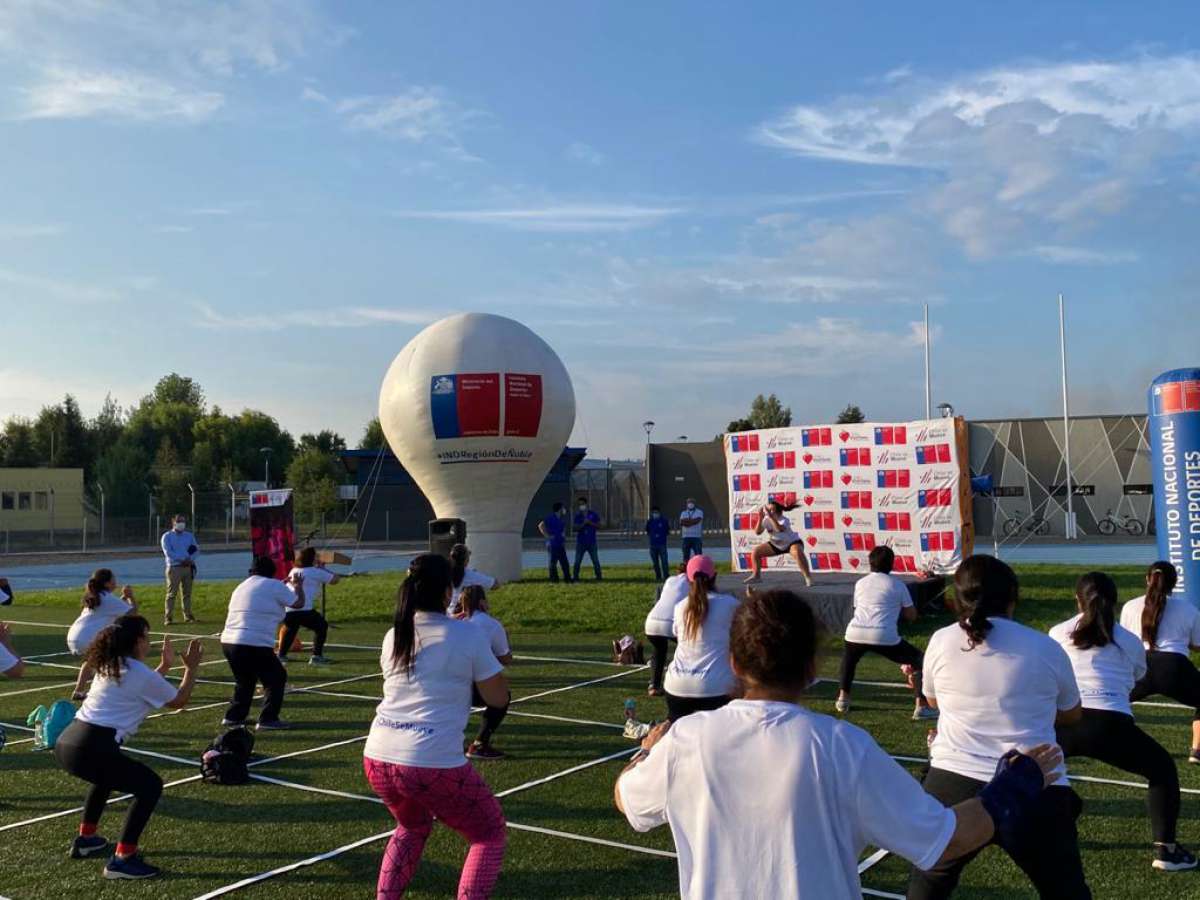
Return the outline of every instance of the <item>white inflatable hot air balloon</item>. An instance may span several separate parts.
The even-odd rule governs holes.
[[[574,390],[564,365],[548,344],[523,324],[501,316],[471,313],[451,316],[432,324],[417,335],[398,353],[382,382],[379,405],[381,425],[392,450],[426,496],[439,518],[460,518],[466,521],[473,566],[506,581],[521,576],[521,531],[531,499],[563,449],[575,422]]]

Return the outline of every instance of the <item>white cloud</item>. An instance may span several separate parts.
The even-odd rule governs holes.
[[[130,72],[92,71],[56,67],[45,71],[36,84],[22,90],[25,101],[23,109],[17,116],[22,119],[59,119],[113,117],[137,120],[170,119],[193,122],[208,118],[224,104],[224,97],[220,92],[186,90],[154,77]]]
[[[825,103],[798,105],[754,130],[756,141],[801,156],[856,164],[923,168],[941,172],[939,183],[914,193],[913,212],[931,215],[974,258],[986,257],[1029,240],[1030,232],[1042,231],[1037,243],[1057,243],[1056,227],[1075,232],[1126,209],[1145,187],[1158,181],[1181,156],[1195,155],[1196,138],[1200,136],[1200,54],[1146,55],[1131,60],[1000,66],[938,81],[913,75],[883,80],[873,95],[844,96]]]
[[[175,224],[164,224],[153,226],[152,230],[157,233],[166,234],[178,234],[189,233],[194,230],[192,226],[179,225]]]
[[[1139,258],[1138,254],[1130,251],[1105,251],[1073,246],[1051,245],[1040,245],[1033,248],[1032,254],[1046,262],[1054,264],[1104,266],[1136,262]]]
[[[276,314],[231,315],[219,312],[208,304],[200,303],[194,305],[200,315],[199,324],[208,328],[275,331],[293,327],[332,328],[353,328],[384,324],[424,325],[448,315],[450,311],[411,310],[371,307],[358,307],[326,308],[310,310],[291,310]]]
[[[0,224],[0,240],[27,239],[58,236],[64,234],[67,230],[65,226],[57,224]]]
[[[3,294],[13,298],[17,295],[32,294],[46,298],[70,302],[85,303],[113,302],[120,299],[119,293],[107,287],[23,273],[0,267],[0,285],[5,285],[12,290],[3,290]]]
[[[412,143],[438,145],[449,154],[465,161],[479,161],[464,148],[462,133],[483,113],[465,108],[448,97],[445,91],[435,86],[413,85],[398,93],[389,95],[371,95],[348,97],[332,103],[332,108],[350,131],[374,133]]]
[[[540,232],[587,232],[626,231],[655,225],[669,218],[686,212],[684,208],[610,204],[591,204],[499,209],[445,210],[426,211],[416,210],[397,211],[393,214],[399,218],[457,222]]]
[[[570,144],[565,151],[566,158],[572,161],[594,166],[601,166],[606,160],[605,155],[587,143],[577,141]]]

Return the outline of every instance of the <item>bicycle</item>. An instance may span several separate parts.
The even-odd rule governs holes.
[[[1146,532],[1145,524],[1140,520],[1132,516],[1116,515],[1109,508],[1105,517],[1097,521],[1097,528],[1100,534],[1107,536],[1115,534],[1118,528],[1133,536],[1140,536]]]
[[[1022,518],[1022,510],[1017,509],[1015,515],[1006,519],[1002,526],[1002,531],[1005,537],[1010,537],[1022,532],[1038,535],[1046,535],[1050,533],[1050,527],[1049,522],[1039,515],[1031,513],[1028,517]]]

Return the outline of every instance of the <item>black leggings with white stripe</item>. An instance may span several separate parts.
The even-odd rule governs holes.
[[[1180,793],[1177,769],[1171,755],[1159,744],[1137,726],[1133,717],[1122,712],[1084,708],[1081,721],[1074,725],[1056,727],[1057,741],[1066,757],[1084,756],[1104,762],[1122,770],[1143,776],[1149,783],[1147,798],[1154,842],[1174,843],[1176,839],[1176,826],[1180,811]]]
[[[1162,695],[1195,709],[1193,719],[1200,719],[1200,673],[1188,657],[1180,653],[1165,651],[1147,651],[1147,673],[1134,687],[1131,693],[1131,701],[1137,701],[1154,694]]]

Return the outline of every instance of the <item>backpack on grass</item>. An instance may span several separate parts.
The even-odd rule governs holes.
[[[48,708],[43,705],[37,706],[27,717],[26,724],[34,728],[34,750],[48,750],[53,748],[59,736],[74,719],[76,708],[69,700],[56,701]]]
[[[627,634],[612,642],[613,662],[623,664],[644,664],[644,652],[642,643],[631,635]]]
[[[201,770],[202,780],[211,784],[234,785],[246,783],[249,779],[248,765],[254,744],[254,735],[243,726],[228,730],[222,734],[206,749],[201,758]]]

